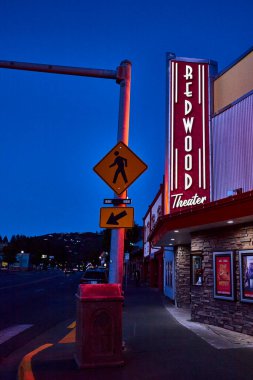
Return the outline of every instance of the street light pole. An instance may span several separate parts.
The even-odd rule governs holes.
[[[117,70],[117,81],[120,85],[120,95],[119,108],[118,131],[118,142],[122,141],[124,143],[128,146],[129,129],[130,107],[130,100],[131,78],[131,62],[127,60],[123,60]]]
[[[120,142],[122,141],[125,145],[128,145],[129,131],[130,105],[131,74],[131,62],[127,60],[121,62],[121,64],[118,68],[117,73],[117,81],[120,85],[119,117],[118,122],[118,132],[117,141]],[[119,228],[117,229],[112,229],[111,236],[110,264],[109,273],[109,283],[118,283],[122,285],[123,279],[123,268],[124,252],[124,248],[125,228]],[[126,198],[127,191],[125,191],[120,195],[115,194],[115,198],[119,199]],[[122,207],[126,207],[123,204]]]

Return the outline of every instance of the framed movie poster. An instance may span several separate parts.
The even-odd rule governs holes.
[[[241,301],[246,302],[253,302],[253,250],[242,250],[244,251],[239,251],[239,256],[240,278],[240,293]]]
[[[213,255],[214,282],[214,298],[222,299],[227,300],[234,300],[234,279],[233,256],[233,251],[226,251],[224,252],[214,252]]]
[[[199,286],[203,284],[203,278],[202,259],[202,254],[192,254],[191,257],[191,285],[194,285]]]

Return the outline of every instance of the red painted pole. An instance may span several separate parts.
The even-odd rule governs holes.
[[[128,145],[129,131],[130,105],[131,74],[131,62],[126,60],[120,63],[122,64],[118,67],[117,76],[117,81],[120,85],[119,119],[118,122],[118,135],[117,139],[119,143],[121,141],[127,145]],[[118,283],[122,285],[123,281],[123,270],[124,250],[124,246],[125,228],[120,228],[118,229],[112,229],[111,240],[110,262],[109,277],[109,283]],[[126,198],[127,190],[118,197],[115,193],[115,198]]]

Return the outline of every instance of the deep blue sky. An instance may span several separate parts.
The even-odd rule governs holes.
[[[74,0],[0,0],[0,60],[110,69],[115,70],[122,60],[127,59],[132,62],[132,79],[129,147],[148,165],[148,169],[129,189],[129,196],[133,201],[136,222],[142,225],[142,218],[158,190],[164,173],[165,131],[165,52],[174,52],[177,56],[212,59],[218,62],[219,71],[229,65],[253,45],[253,2],[248,0],[197,1],[145,0],[117,0],[98,1]],[[24,234],[29,236],[55,232],[74,232],[99,231],[99,211],[104,198],[113,198],[113,192],[93,171],[93,167],[117,142],[119,87],[113,80],[86,78],[0,69],[0,114],[1,136],[0,162],[1,168],[0,205],[0,235]]]

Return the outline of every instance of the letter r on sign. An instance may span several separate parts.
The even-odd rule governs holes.
[[[186,79],[187,80],[193,79],[193,75],[192,74],[193,68],[191,66],[187,65],[186,64],[185,70],[185,74],[184,76]]]

